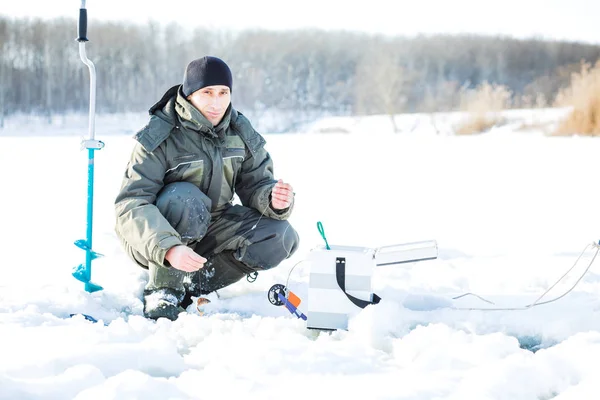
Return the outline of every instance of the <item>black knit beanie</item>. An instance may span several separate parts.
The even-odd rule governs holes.
[[[182,92],[186,97],[198,90],[206,86],[221,85],[228,86],[232,91],[232,74],[229,68],[225,62],[218,58],[210,56],[206,56],[192,61],[187,65],[184,75]]]

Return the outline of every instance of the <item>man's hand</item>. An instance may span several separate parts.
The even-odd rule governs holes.
[[[166,252],[165,258],[173,268],[186,272],[195,272],[202,268],[207,260],[185,245],[179,245],[171,248]]]
[[[271,195],[272,200],[271,201],[272,208],[275,210],[282,210],[290,207],[294,197],[293,189],[291,185],[287,183],[285,183],[280,179],[275,185],[272,190]]]

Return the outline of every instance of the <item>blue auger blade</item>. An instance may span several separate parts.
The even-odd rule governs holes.
[[[87,282],[85,282],[85,289],[88,293],[92,293],[98,291],[103,290],[103,287],[97,284],[96,284],[89,281]]]
[[[103,254],[93,251],[89,246],[87,241],[82,239],[78,240],[73,243],[79,248],[86,251],[89,251],[93,260],[100,257],[103,257]]]
[[[84,239],[81,239],[76,241],[75,240],[74,244],[81,249],[85,250],[89,250],[89,247],[87,243]]]
[[[85,290],[90,293],[101,290],[103,290],[103,287],[90,281],[89,271],[85,267],[83,264],[81,264],[73,270],[72,275],[78,280],[85,283]]]
[[[81,264],[74,268],[72,274],[76,279],[84,283],[85,283],[85,290],[90,293],[102,290],[103,287],[90,281],[91,277],[90,268],[87,268],[88,262],[87,259],[85,264]],[[77,247],[85,251],[89,256],[89,262],[91,265],[91,261],[104,255],[92,251],[87,241],[82,239],[73,242]]]
[[[84,264],[80,264],[80,265],[74,268],[72,274],[75,278],[84,283],[89,282],[90,278],[88,271]]]

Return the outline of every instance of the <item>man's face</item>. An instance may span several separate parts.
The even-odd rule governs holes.
[[[215,85],[202,88],[194,92],[187,98],[204,116],[210,122],[215,126],[221,121],[231,101],[231,95],[229,87],[222,85]]]

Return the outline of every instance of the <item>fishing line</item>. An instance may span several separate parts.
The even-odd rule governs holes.
[[[467,307],[452,307],[453,310],[474,311],[508,311],[527,310],[537,306],[552,303],[562,298],[572,291],[580,282],[590,269],[595,259],[600,251],[600,243],[593,242],[593,243],[587,245],[578,257],[572,267],[565,272],[561,277],[532,303],[521,307],[511,307],[499,308],[491,307],[487,308]],[[596,250],[588,265],[583,272],[571,287],[566,291],[555,298],[545,301],[541,301],[547,294],[571,272],[577,265],[582,257],[590,247],[595,248]],[[451,298],[454,300],[468,296],[473,296],[490,304],[495,305],[493,302],[473,293],[467,293]]]

